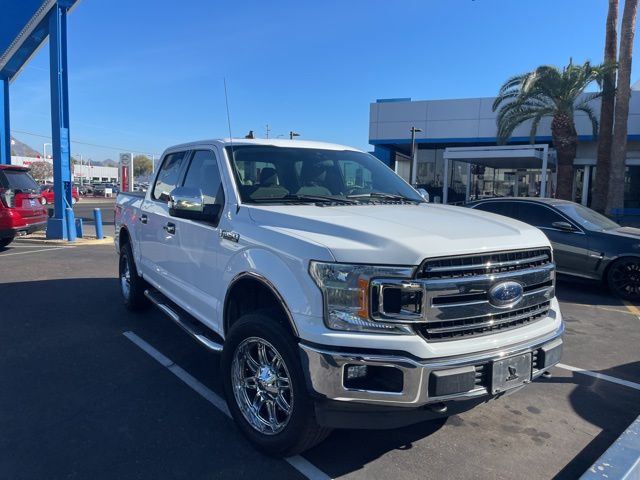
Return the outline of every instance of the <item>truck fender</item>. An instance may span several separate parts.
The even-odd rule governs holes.
[[[296,314],[311,315],[315,313],[321,316],[323,309],[323,302],[321,293],[307,272],[309,265],[301,265],[301,260],[285,259],[264,248],[251,248],[236,253],[229,261],[224,271],[222,284],[227,286],[221,321],[224,321],[227,305],[227,296],[236,282],[249,276],[261,282],[272,291],[282,304],[294,331],[297,335],[298,330],[295,319]]]

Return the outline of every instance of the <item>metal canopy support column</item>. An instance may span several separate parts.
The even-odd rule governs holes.
[[[547,180],[548,158],[549,154],[548,149],[548,145],[545,143],[543,147],[542,162],[541,176],[540,195],[541,198],[547,197]]]
[[[11,148],[10,125],[9,85],[9,78],[0,77],[0,94],[1,98],[0,109],[0,164],[11,164]]]
[[[66,229],[69,225],[73,226],[73,218],[67,219],[68,215],[73,216],[72,210],[66,208],[72,206],[72,189],[70,167],[69,113],[68,102],[67,53],[67,1],[59,0],[49,15],[51,112],[52,128],[52,144],[54,179],[54,216],[49,219],[47,227],[47,238],[58,239],[70,239],[76,237]]]
[[[472,167],[470,162],[467,162],[467,166],[466,170],[467,174],[467,180],[465,194],[465,202],[469,202],[470,192],[471,192],[472,180]]]
[[[443,194],[442,203],[447,205],[448,201],[448,194],[449,172],[449,160],[447,156],[444,156],[444,161],[443,184]]]

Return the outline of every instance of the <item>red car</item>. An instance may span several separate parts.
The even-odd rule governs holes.
[[[25,167],[8,165],[0,165],[0,248],[5,247],[17,236],[23,236],[46,228],[48,215],[46,209],[42,207],[40,197],[38,185],[29,173],[29,169]]]
[[[43,185],[40,189],[41,198],[40,200],[42,205],[50,204],[54,204],[54,190],[53,185]],[[72,203],[74,204],[79,201],[80,197],[79,193],[76,187],[72,187]]]

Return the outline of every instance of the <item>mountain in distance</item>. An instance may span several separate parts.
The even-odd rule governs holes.
[[[11,155],[16,156],[36,158],[39,158],[43,155],[28,145],[18,140],[11,136]]]

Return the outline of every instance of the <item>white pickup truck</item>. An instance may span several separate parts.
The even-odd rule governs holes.
[[[132,311],[153,303],[207,348],[221,352],[221,373],[229,409],[242,432],[261,449],[273,455],[290,455],[304,450],[323,440],[332,428],[392,428],[460,412],[521,387],[542,375],[560,360],[564,327],[555,292],[555,274],[550,241],[537,229],[508,218],[464,208],[432,204],[375,157],[349,147],[315,142],[235,139],[194,142],[169,148],[164,154],[147,194],[118,194],[116,205],[116,248],[119,254],[120,283],[125,305]]]

